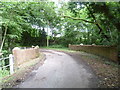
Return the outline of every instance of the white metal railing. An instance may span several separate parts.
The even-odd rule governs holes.
[[[0,59],[1,66],[0,67],[1,70],[5,68],[9,67],[10,73],[11,74],[15,73],[14,72],[14,67],[13,69],[14,62],[14,58],[12,54],[10,54],[9,57],[1,58]],[[9,64],[7,65],[2,65],[2,61],[5,62],[5,60],[6,60],[9,59]]]

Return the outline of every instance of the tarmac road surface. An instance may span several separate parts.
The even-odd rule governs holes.
[[[46,55],[46,59],[43,65],[38,68],[37,70],[33,70],[30,74],[30,76],[23,82],[22,82],[18,85],[13,88],[93,88],[97,87],[97,82],[98,80],[96,76],[92,71],[89,66],[86,66],[86,64],[82,63],[80,59],[81,58],[76,58],[66,53],[52,50],[42,50],[42,52]],[[85,68],[86,67],[88,68]]]

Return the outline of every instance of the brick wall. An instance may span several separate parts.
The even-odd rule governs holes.
[[[38,47],[36,48],[35,46],[35,48],[21,49],[16,47],[16,48],[13,49],[14,62],[15,66],[14,64],[15,67],[19,67],[20,65],[33,59],[38,57],[40,52],[39,53],[39,48]]]
[[[83,51],[94,54],[106,57],[107,58],[114,61],[118,61],[118,51],[116,46],[109,46],[95,45],[69,45],[69,49],[79,51]]]

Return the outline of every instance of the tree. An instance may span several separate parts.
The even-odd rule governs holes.
[[[6,42],[2,44],[1,47],[4,46],[4,48],[11,49],[15,46],[24,45],[22,46],[26,45],[24,41],[27,41],[25,42],[29,43],[29,38],[35,38],[31,40],[34,40],[27,46],[31,46],[33,42],[34,46],[35,45],[37,44],[42,45],[46,45],[43,43],[47,43],[46,42],[42,40],[46,40],[46,36],[45,29],[48,27],[56,28],[56,24],[59,23],[59,18],[55,10],[56,7],[55,7],[53,2],[8,2],[10,3],[5,2],[1,2],[1,11],[2,13],[0,14],[2,17],[2,26],[1,24],[2,32],[3,32],[2,37],[4,36],[7,38],[2,40]],[[25,34],[23,33],[26,33],[28,41],[24,37]],[[7,25],[7,30],[6,32],[5,25]],[[34,43],[34,41],[35,41],[37,42]],[[39,42],[43,41],[42,42],[42,43]],[[5,36],[4,34],[5,32]]]
[[[119,29],[118,28],[120,27],[116,27],[119,22],[118,19],[120,15],[118,11],[120,9],[116,6],[119,6],[118,3],[97,3],[99,2],[93,3],[95,2],[87,3],[75,2],[71,2],[69,3],[68,4],[68,11],[69,9],[71,14],[69,14],[65,13],[64,12],[63,17],[74,20],[74,21],[78,23],[74,24],[78,26],[75,27],[74,29],[80,29],[80,27],[87,27],[85,28],[84,29],[84,33],[86,29],[87,29],[86,35],[87,33],[88,37],[87,35],[87,41],[88,43],[85,44],[93,44],[91,43],[106,45],[117,45],[118,41],[118,35],[115,34],[117,34]],[[113,19],[112,22],[110,17],[115,16],[115,11],[116,13],[116,18],[112,18],[117,21],[116,22],[116,24],[115,22],[113,26]],[[93,39],[94,37],[97,38],[95,42]],[[112,8],[115,8],[114,14]],[[78,25],[76,24],[81,23],[81,24],[79,27]],[[89,39],[91,41],[93,42],[89,43]],[[108,19],[109,17],[109,21]],[[91,26],[92,24],[92,28]],[[114,36],[115,35],[117,36]]]

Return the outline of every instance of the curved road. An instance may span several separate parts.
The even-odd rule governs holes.
[[[52,50],[42,50],[42,52],[46,55],[46,59],[43,65],[38,68],[37,70],[33,70],[30,74],[30,76],[23,82],[16,86],[14,87],[17,88],[93,88],[97,87],[97,78],[92,71],[89,66],[87,66],[83,63],[81,61],[80,58],[75,58],[70,55],[69,55],[65,53]],[[80,62],[78,62],[79,60]],[[88,68],[85,68],[86,67]]]

